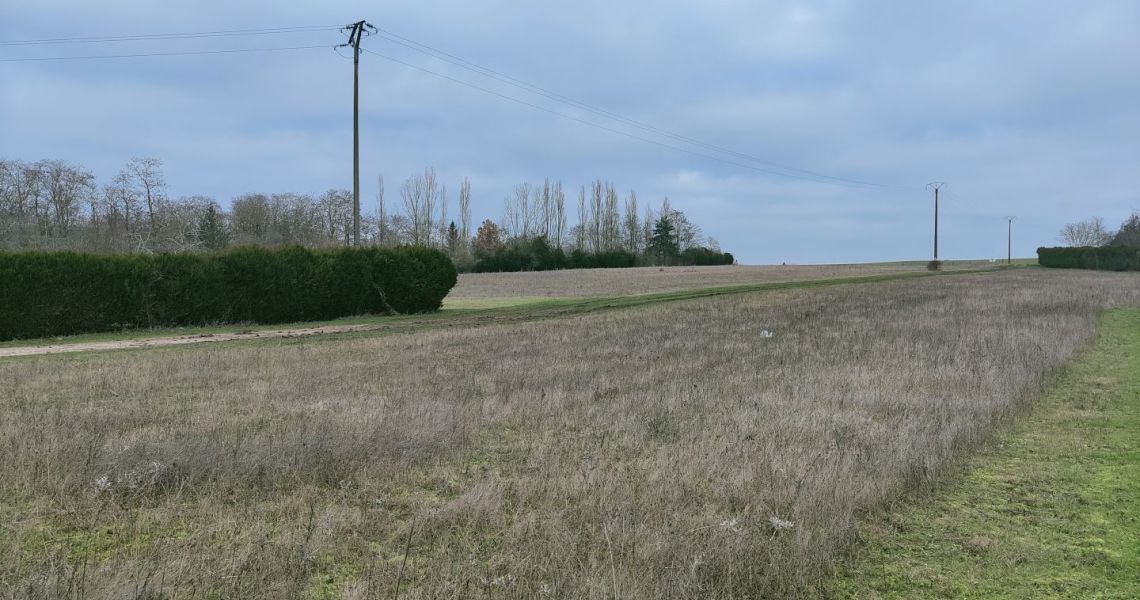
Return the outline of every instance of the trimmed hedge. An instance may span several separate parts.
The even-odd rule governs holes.
[[[1135,271],[1140,270],[1140,248],[1114,245],[1102,247],[1058,247],[1050,248],[1042,247],[1037,250],[1040,265],[1045,267],[1060,268],[1074,268],[1119,271]]]
[[[731,253],[715,251],[704,247],[693,247],[687,249],[681,253],[680,260],[681,264],[687,266],[693,265],[700,266],[731,265],[735,263],[735,258]]]
[[[560,248],[554,248],[543,236],[528,240],[516,241],[493,252],[479,252],[470,270],[477,273],[490,272],[542,271],[565,269],[623,268],[639,266],[639,256],[626,250],[619,250],[591,253],[576,249],[568,253]],[[699,265],[730,265],[736,262],[732,254],[713,251],[702,247],[688,248],[676,260],[677,264],[686,266]]]
[[[591,253],[575,250],[568,254],[560,248],[554,248],[543,236],[529,240],[519,241],[490,252],[477,253],[476,260],[471,270],[475,272],[507,272],[599,268],[620,268],[637,266],[637,256],[630,252],[620,250],[607,252]]]
[[[34,252],[0,253],[0,340],[67,335],[142,327],[178,326],[246,322],[263,324],[332,319],[346,316],[394,311],[405,313],[436,311],[456,281],[456,268],[442,251],[418,247],[311,250],[299,247],[276,249],[246,247],[215,254],[99,255],[66,252]]]

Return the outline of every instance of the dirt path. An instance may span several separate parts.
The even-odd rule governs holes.
[[[0,348],[0,358],[22,356],[76,352],[139,349],[190,344],[274,338],[291,338],[371,330],[382,326],[373,324],[326,326],[273,330],[264,330],[229,333],[209,333],[179,336],[158,337],[127,340],[118,340]]]

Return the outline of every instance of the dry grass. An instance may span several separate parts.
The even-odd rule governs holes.
[[[0,361],[0,524],[0,587],[14,597],[396,597],[543,597],[744,597],[810,594],[835,553],[849,542],[858,513],[936,477],[1030,396],[1045,376],[1091,337],[1098,309],[1140,302],[1136,277],[1100,272],[1020,271],[724,297],[550,321],[346,340],[297,341]]]
[[[867,264],[831,265],[746,266],[648,267],[617,269],[593,269],[538,272],[461,274],[457,285],[446,299],[451,305],[466,307],[473,299],[536,299],[552,297],[598,297],[674,291],[699,288],[757,283],[770,283],[925,271],[925,263],[873,263]],[[946,263],[945,270],[954,270],[1000,266],[983,261],[952,261]]]

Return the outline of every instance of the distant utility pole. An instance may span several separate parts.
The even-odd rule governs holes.
[[[946,182],[933,182],[928,184],[928,188],[934,190],[934,252],[933,257],[934,261],[938,261],[938,235],[939,213],[939,193],[942,188],[946,187]]]
[[[1012,222],[1017,218],[1014,216],[1006,216],[1008,228],[1007,229],[1007,265],[1011,265],[1012,251],[1011,253],[1012,230]]]
[[[337,47],[351,47],[353,51],[354,73],[353,104],[353,246],[360,246],[360,194],[359,161],[359,72],[360,43],[363,37],[376,33],[376,28],[366,21],[362,20],[343,27],[342,31],[349,35],[348,42]]]

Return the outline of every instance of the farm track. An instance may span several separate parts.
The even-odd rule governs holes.
[[[352,334],[398,334],[430,329],[479,326],[525,322],[646,306],[661,303],[755,292],[874,283],[927,277],[998,272],[1002,268],[986,268],[935,273],[919,272],[896,273],[864,276],[721,286],[666,292],[621,296],[562,299],[533,302],[520,305],[482,309],[455,309],[422,315],[402,315],[382,318],[375,322],[287,327],[279,329],[248,329],[231,332],[211,331],[154,337],[0,347],[0,358],[54,354],[142,349],[209,343],[266,340]]]

